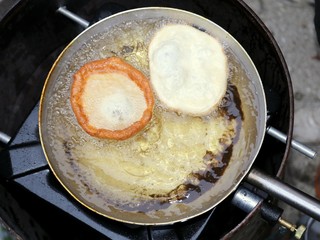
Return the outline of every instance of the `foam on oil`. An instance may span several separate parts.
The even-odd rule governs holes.
[[[246,78],[246,74],[225,46],[229,64],[228,92],[222,103],[222,106],[205,117],[193,117],[169,111],[156,99],[156,103],[152,120],[145,129],[130,139],[123,141],[108,140],[94,138],[85,133],[78,124],[72,111],[70,103],[70,89],[73,74],[84,64],[93,60],[115,56],[121,57],[149,77],[148,46],[156,30],[167,24],[183,22],[169,19],[150,19],[150,20],[127,22],[111,28],[90,38],[70,59],[61,70],[50,98],[48,113],[48,130],[50,141],[50,146],[55,156],[55,165],[61,172],[60,176],[71,191],[80,193],[77,197],[107,211],[110,205],[115,208],[133,211],[146,211],[165,208],[170,204],[177,202],[190,201],[214,186],[212,179],[218,180],[227,166],[232,154],[231,146],[238,140],[244,116],[241,107],[241,100],[250,101],[250,91],[243,94],[241,89],[240,96],[236,86]]]

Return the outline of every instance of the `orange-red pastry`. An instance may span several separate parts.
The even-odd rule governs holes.
[[[142,129],[151,120],[154,103],[154,99],[151,87],[147,78],[138,70],[118,57],[110,57],[110,58],[89,62],[83,66],[75,73],[71,91],[71,104],[77,120],[81,127],[89,134],[95,137],[122,140],[126,139],[134,135]]]

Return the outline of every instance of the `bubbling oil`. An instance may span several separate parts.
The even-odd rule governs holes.
[[[48,111],[48,124],[50,143],[56,159],[56,167],[61,172],[60,177],[66,179],[65,185],[73,192],[78,192],[78,197],[106,208],[109,203],[115,208],[138,211],[147,211],[146,209],[160,209],[176,202],[186,202],[191,201],[200,196],[204,192],[213,187],[225,170],[232,154],[232,147],[238,140],[244,116],[241,109],[241,100],[237,88],[233,83],[237,77],[236,71],[241,71],[233,66],[234,60],[229,61],[229,69],[228,90],[219,107],[206,116],[202,117],[196,117],[170,111],[156,98],[153,116],[149,124],[140,132],[131,138],[123,141],[94,138],[83,131],[77,122],[71,108],[70,101],[70,89],[73,74],[84,64],[93,60],[115,56],[122,58],[149,77],[148,46],[154,33],[164,25],[174,23],[185,24],[180,21],[169,19],[152,19],[148,20],[126,22],[89,38],[65,65],[58,78],[56,86],[51,96]],[[229,59],[233,57],[225,48],[226,53]]]

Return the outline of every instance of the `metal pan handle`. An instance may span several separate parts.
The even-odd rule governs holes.
[[[317,199],[275,178],[265,174],[258,170],[253,168],[247,176],[246,181],[250,183],[260,189],[266,192],[272,196],[286,203],[300,211],[301,211],[320,222],[320,201]]]
[[[0,143],[2,143],[6,145],[10,142],[11,138],[10,136],[5,133],[0,131]]]
[[[65,16],[71,20],[77,23],[84,28],[87,28],[90,24],[91,23],[87,21],[79,16],[68,10],[65,6],[62,6],[57,9],[57,12]]]
[[[291,144],[292,148],[298,151],[308,157],[312,159],[314,159],[318,153],[313,150],[297,141],[292,139],[291,142]],[[286,143],[287,139],[287,135],[286,135],[280,131],[271,126],[268,126],[267,129],[267,133],[271,136],[275,138],[284,143]]]

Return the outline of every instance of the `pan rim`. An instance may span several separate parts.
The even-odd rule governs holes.
[[[240,44],[230,33],[212,21],[200,15],[184,10],[175,8],[163,7],[144,7],[142,8],[136,8],[114,14],[95,23],[76,36],[63,50],[59,55],[53,64],[47,76],[41,93],[38,118],[40,142],[47,162],[51,171],[63,187],[71,196],[84,206],[89,209],[98,214],[113,220],[125,223],[139,225],[166,225],[179,222],[183,222],[200,215],[211,210],[227,198],[230,194],[234,192],[249,172],[258,154],[263,142],[266,128],[266,100],[260,76],[253,62],[248,54]],[[260,116],[256,119],[261,122],[257,125],[262,126],[258,130],[260,136],[256,137],[259,139],[253,159],[245,171],[230,191],[222,198],[209,208],[207,208],[191,216],[176,220],[157,222],[138,222],[126,220],[119,218],[113,217],[101,212],[85,203],[72,192],[59,177],[48,156],[47,147],[44,143],[43,126],[42,124],[44,112],[44,108],[43,104],[50,79],[51,76],[54,70],[68,50],[79,38],[96,26],[100,24],[100,23],[127,13],[137,13],[148,10],[146,11],[154,10],[159,11],[171,11],[184,13],[201,19],[213,24],[229,35],[233,42],[243,53],[249,61],[255,73],[259,80],[262,90],[261,94],[264,95],[260,98],[264,101],[259,106],[263,108],[259,115],[264,112],[263,116]]]

